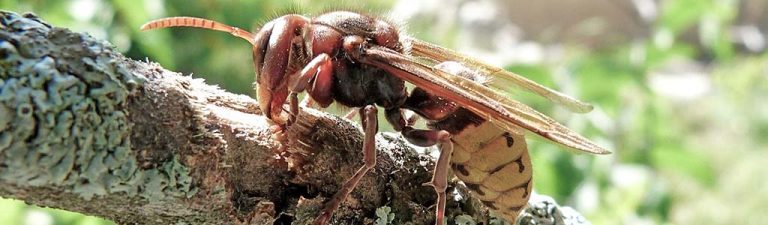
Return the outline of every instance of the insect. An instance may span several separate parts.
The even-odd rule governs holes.
[[[323,108],[334,102],[359,109],[364,132],[364,165],[342,185],[337,194],[327,203],[313,224],[327,224],[334,212],[366,173],[376,165],[374,139],[377,129],[377,106],[383,108],[386,120],[411,143],[421,146],[439,146],[440,155],[436,163],[432,180],[427,184],[433,186],[437,194],[436,224],[443,224],[449,168],[462,180],[478,199],[510,221],[514,220],[529,198],[532,184],[531,164],[523,134],[526,130],[570,148],[593,154],[608,154],[608,151],[533,109],[502,94],[510,83],[577,112],[589,112],[592,106],[542,86],[521,76],[462,55],[451,50],[400,34],[397,28],[385,20],[354,12],[334,11],[311,18],[293,14],[280,17],[267,23],[257,32],[253,33],[206,19],[189,17],[173,17],[154,20],[142,26],[142,31],[170,27],[194,27],[228,32],[252,43],[259,106],[266,116],[276,124],[284,128],[294,122],[299,111],[298,93],[307,92],[310,99]],[[429,129],[414,128],[403,115],[407,109],[428,120]],[[412,90],[408,91],[405,82],[416,85]],[[283,107],[286,103],[290,106],[286,113]]]

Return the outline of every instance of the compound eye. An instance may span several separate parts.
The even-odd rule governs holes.
[[[274,22],[269,22],[262,27],[259,32],[254,35],[253,55],[253,59],[255,68],[256,76],[256,82],[261,85],[261,75],[264,63],[264,59],[268,45],[271,34],[274,26]]]

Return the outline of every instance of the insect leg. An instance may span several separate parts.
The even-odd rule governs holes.
[[[333,213],[347,197],[357,185],[363,176],[376,165],[375,136],[378,130],[377,113],[376,106],[370,105],[360,109],[361,118],[365,134],[363,145],[363,152],[365,164],[359,169],[356,172],[352,177],[348,179],[340,189],[326,205],[319,216],[314,220],[313,224],[318,225],[325,225],[331,217]]]
[[[350,119],[353,119],[357,114],[357,109],[351,109],[344,117],[344,118],[352,120]]]
[[[299,111],[298,93],[308,90],[310,98],[320,98],[315,100],[319,101],[323,107],[324,107],[331,103],[323,104],[322,103],[332,101],[329,94],[331,91],[332,72],[333,68],[331,58],[326,54],[324,53],[317,56],[311,61],[300,71],[299,76],[290,86],[290,111],[289,124],[294,123]]]
[[[424,185],[433,187],[437,193],[436,214],[436,224],[441,225],[444,223],[444,210],[446,202],[446,194],[448,173],[450,166],[450,160],[453,150],[453,144],[450,139],[451,135],[447,131],[441,130],[426,130],[416,129],[406,126],[402,132],[403,136],[410,142],[416,145],[425,146],[429,146],[437,144],[440,150],[440,155],[435,165],[432,180]]]
[[[402,135],[412,144],[424,147],[432,146],[437,144],[440,149],[440,155],[435,165],[432,180],[424,185],[432,186],[435,190],[437,194],[436,213],[436,224],[440,225],[444,224],[444,210],[446,202],[446,195],[448,172],[450,164],[450,160],[453,150],[453,144],[450,139],[451,137],[450,133],[444,130],[431,130],[415,129],[407,124],[407,120],[403,118],[403,112],[399,109],[391,109],[386,111],[386,119],[392,124],[394,129],[401,131]]]
[[[297,92],[291,92],[290,97],[290,110],[288,124],[286,125],[290,125],[293,124],[296,120],[296,116],[298,115],[299,111]]]
[[[450,160],[453,150],[453,144],[449,138],[443,138],[446,140],[441,140],[439,145],[440,151],[440,155],[435,165],[432,180],[428,183],[423,184],[434,188],[437,194],[436,213],[436,225],[440,225],[444,224],[444,219],[446,200],[446,195],[448,172],[450,164]]]

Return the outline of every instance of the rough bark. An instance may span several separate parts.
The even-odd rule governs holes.
[[[362,165],[362,141],[360,129],[353,122],[310,109],[303,109],[296,124],[286,131],[288,141],[282,145],[274,140],[269,121],[261,115],[255,100],[246,96],[231,94],[192,78],[168,71],[153,63],[133,61],[117,53],[108,43],[62,28],[53,27],[28,14],[22,16],[2,11],[0,21],[0,184],[0,196],[23,200],[30,204],[63,209],[106,218],[122,224],[305,224],[313,219],[323,202],[335,193],[341,183]],[[418,154],[396,135],[379,134],[377,138],[378,164],[364,179],[335,215],[333,224],[374,224],[377,217],[376,209],[387,205],[395,216],[393,224],[433,224],[434,190],[420,184],[430,180],[433,159]],[[463,214],[471,215],[477,221],[490,221],[486,212],[473,199],[451,200],[448,209],[450,218]],[[554,215],[551,205],[538,211]]]

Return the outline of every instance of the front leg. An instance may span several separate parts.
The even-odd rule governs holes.
[[[289,100],[290,108],[290,115],[288,125],[294,123],[299,112],[299,106],[298,93],[308,91],[308,102],[312,100],[316,101],[323,108],[328,106],[333,101],[332,96],[333,67],[332,60],[327,54],[324,53],[317,56],[311,61],[301,70],[298,78],[295,82],[291,84],[291,91]]]
[[[314,221],[313,225],[325,225],[329,221],[333,214],[339,207],[341,203],[345,200],[358,184],[362,177],[371,169],[376,165],[375,136],[378,130],[377,115],[377,110],[375,106],[369,105],[362,109],[361,110],[361,118],[364,130],[363,154],[365,163],[361,168],[357,170],[355,174],[345,182],[341,188],[325,206],[321,213]]]

